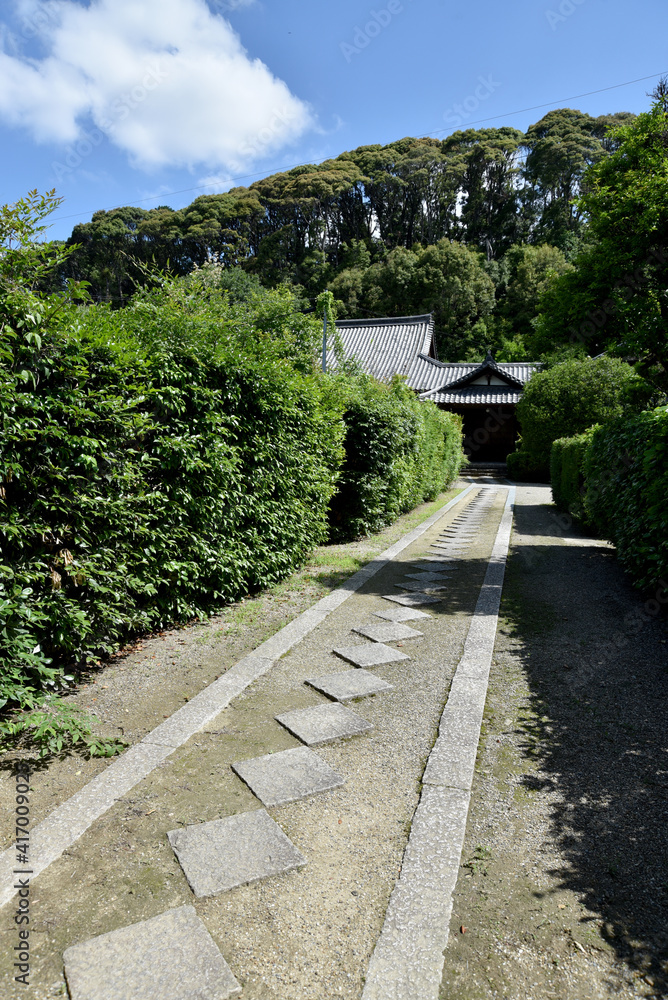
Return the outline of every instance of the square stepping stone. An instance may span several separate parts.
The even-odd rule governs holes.
[[[349,709],[338,703],[330,703],[306,709],[296,710],[276,716],[277,721],[296,737],[308,745],[320,745],[340,739],[363,734],[373,728],[369,722]]]
[[[231,767],[267,808],[299,800],[344,785],[344,779],[312,751],[305,747],[297,747],[288,750],[234,763]]]
[[[446,589],[446,588],[441,581],[441,584],[435,583],[428,584],[407,580],[405,582],[396,584],[395,586],[405,591],[414,592],[418,593],[423,592],[441,591]]]
[[[177,993],[180,1000],[224,1000],[240,993],[241,988],[212,938],[192,906],[181,906],[149,919],[99,936],[67,949],[64,954],[65,973],[71,1000],[173,1000]]]
[[[424,584],[437,583],[445,583],[450,579],[451,575],[450,573],[437,572],[421,572],[417,573],[407,574],[407,578]]]
[[[407,607],[417,607],[430,604],[441,603],[442,598],[429,595],[425,593],[413,593],[402,595],[384,595],[384,599]]]
[[[407,655],[394,648],[377,641],[369,644],[338,647],[333,650],[335,654],[359,667],[369,667],[409,659]]]
[[[376,642],[382,643],[422,637],[423,633],[403,624],[394,622],[385,624],[378,624],[372,623],[352,630]]]
[[[306,864],[306,860],[265,810],[261,809],[171,831],[167,836],[194,894],[199,898],[212,896],[235,887],[287,872]]]
[[[354,669],[346,671],[321,676],[307,680],[307,684],[331,698],[341,702],[345,702],[356,698],[360,698],[391,690],[393,686],[375,675],[362,669]]]
[[[449,560],[437,562],[431,562],[426,560],[415,564],[409,567],[411,573],[405,574],[407,575],[423,573],[444,578],[450,577],[454,568],[454,564]]]
[[[374,612],[374,615],[384,620],[398,622],[415,621],[433,617],[427,613],[406,607],[387,607],[387,608]]]

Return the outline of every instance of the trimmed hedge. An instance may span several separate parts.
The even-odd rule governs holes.
[[[515,459],[509,455],[508,470],[518,478],[534,478],[538,481],[549,481],[551,445],[555,440],[584,432],[589,427],[641,409],[648,404],[652,390],[628,364],[618,359],[607,357],[600,357],[562,362],[545,371],[537,372],[526,386],[516,409],[521,426],[521,441],[517,454],[528,456],[522,459]]]
[[[350,380],[350,390],[344,415],[346,430],[344,444],[345,460],[330,512],[331,537],[333,541],[343,541],[379,530],[422,501],[432,499],[453,482],[460,470],[462,459],[462,423],[460,417],[440,410],[432,403],[420,402],[398,377],[387,386],[363,374]]]
[[[80,665],[114,650],[126,635],[197,617],[253,589],[281,579],[327,537],[327,513],[342,458],[341,404],[329,381],[300,373],[272,350],[271,341],[244,356],[230,350],[204,363],[180,350],[154,358],[130,357],[56,329],[37,342],[6,335],[0,377],[0,508],[2,512],[0,574],[0,660],[0,700],[30,706],[41,689],[55,682],[65,664]]]
[[[638,587],[665,587],[668,576],[668,513],[665,502],[668,491],[668,407],[664,406],[629,418],[620,418],[606,425],[592,428],[584,434],[555,442],[552,452],[552,492],[557,506],[584,521],[616,545],[618,559]]]
[[[615,544],[619,560],[635,584],[641,587],[656,587],[668,578],[668,509],[665,502],[668,491],[668,407],[663,406],[628,419],[621,419],[595,430],[584,460],[584,472],[587,490],[585,501],[588,520],[604,536]]]
[[[593,436],[595,428],[591,429],[582,434],[569,438],[558,438],[552,445],[550,466],[552,495],[555,505],[560,509],[568,512],[580,519],[586,519],[585,496],[584,459]]]

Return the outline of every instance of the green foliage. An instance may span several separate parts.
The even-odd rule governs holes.
[[[585,457],[584,466],[586,485],[585,507],[588,518],[601,534],[615,544],[619,560],[635,584],[642,587],[660,588],[664,597],[668,578],[668,514],[665,501],[668,490],[668,406],[639,413],[631,418],[621,418],[595,430]]]
[[[379,530],[422,501],[432,499],[456,478],[462,458],[460,417],[439,410],[434,404],[419,402],[398,376],[388,385],[377,382],[368,376],[360,375],[349,380],[344,389],[347,395],[345,414],[345,457],[337,492],[332,501],[330,513],[331,535],[334,541],[342,541]]]
[[[3,724],[5,736],[29,736],[52,753],[60,739],[101,748],[84,736],[88,730],[55,699],[44,708],[44,693],[67,686],[64,670],[77,669],[116,649],[126,636],[206,614],[224,602],[282,578],[326,537],[328,505],[342,457],[341,405],[334,385],[314,372],[311,340],[318,322],[295,311],[292,294],[278,289],[236,306],[216,289],[215,270],[205,269],[183,282],[167,282],[141,294],[130,308],[115,312],[104,306],[48,311],[49,302],[26,294],[39,327],[24,333],[19,313],[3,326],[0,342],[0,508],[0,658],[3,664],[0,695],[7,709],[25,709],[33,713]]]
[[[584,462],[595,428],[591,428],[582,434],[567,438],[561,438],[553,441],[550,459],[550,477],[553,501],[558,508],[581,520],[587,519],[584,502],[585,490]]]
[[[651,110],[612,132],[613,151],[587,172],[578,208],[588,219],[590,237],[575,261],[577,271],[560,279],[551,300],[547,302],[539,325],[540,347],[545,352],[565,343],[591,354],[606,348],[623,356],[632,355],[640,359],[643,374],[664,392],[668,390],[668,173],[668,109],[658,100]]]
[[[549,473],[550,450],[555,439],[581,433],[594,424],[606,422],[642,406],[650,396],[651,390],[628,364],[618,359],[603,357],[562,362],[545,371],[536,373],[525,388],[517,408],[522,434],[520,451],[532,457],[526,460],[545,478]],[[509,468],[514,467],[512,459]]]

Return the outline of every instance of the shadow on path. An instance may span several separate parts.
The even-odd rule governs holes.
[[[574,891],[588,909],[600,915],[601,932],[620,960],[642,970],[652,986],[652,997],[668,998],[668,630],[665,620],[647,613],[641,597],[629,587],[610,549],[557,545],[517,547],[509,566],[503,609],[529,682],[535,715],[523,728],[522,751],[538,768],[538,776],[524,775],[526,788],[557,791],[551,815],[551,836],[558,861],[551,873],[559,887]],[[527,537],[553,534],[555,508],[519,505],[516,511],[516,530]]]

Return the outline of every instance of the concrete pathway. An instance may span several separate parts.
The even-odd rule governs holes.
[[[512,489],[471,486],[449,505],[227,673],[120,759],[38,829],[32,863],[36,904],[52,931],[32,966],[33,997],[47,997],[63,960],[72,1000],[151,1000],[171,996],[178,981],[180,1000],[241,995],[245,998],[437,998],[463,837],[512,518]],[[115,864],[115,857],[126,848],[134,864]],[[140,805],[129,825],[127,813],[130,802]],[[4,901],[13,895],[5,871]]]

